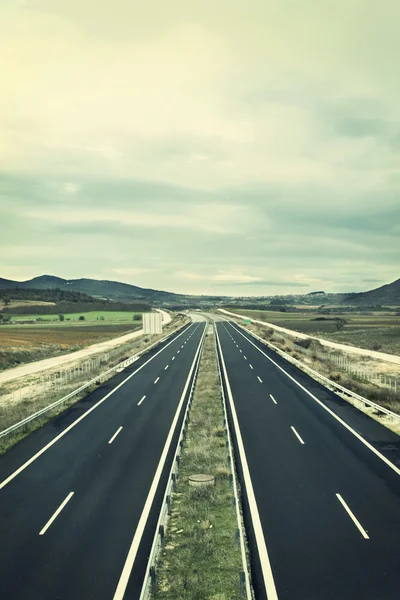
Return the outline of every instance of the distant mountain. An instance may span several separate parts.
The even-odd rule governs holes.
[[[43,275],[26,281],[20,282],[0,278],[0,289],[33,289],[37,290],[54,289],[58,289],[63,291],[78,292],[90,295],[96,298],[108,299],[122,301],[135,301],[140,300],[154,303],[171,302],[177,302],[186,296],[168,292],[138,287],[133,285],[105,280],[87,279],[73,279],[69,280],[49,275]]]
[[[354,305],[371,306],[381,305],[386,306],[400,306],[400,279],[399,279],[390,284],[384,285],[378,288],[365,292],[350,294],[344,297],[343,303]]]

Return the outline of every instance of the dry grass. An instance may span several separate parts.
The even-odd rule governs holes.
[[[177,488],[172,501],[172,513],[168,524],[165,545],[157,572],[157,585],[152,597],[158,600],[212,600],[239,600],[239,573],[241,569],[241,554],[234,549],[234,532],[237,525],[236,518],[231,508],[232,494],[229,484],[230,471],[227,466],[227,453],[224,435],[223,417],[213,335],[208,334],[206,340],[191,411],[186,444],[182,452]],[[215,475],[215,487],[196,488],[188,486],[188,476],[197,473],[205,473]]]
[[[54,306],[56,302],[50,302],[35,300],[12,300],[6,305],[3,300],[0,300],[0,312],[5,308],[13,308],[22,306],[26,306],[29,309],[30,306]]]
[[[38,327],[32,326],[0,326],[0,370],[8,369],[22,364],[57,356],[78,350],[85,347],[111,339],[140,328],[140,324],[136,325],[132,323],[131,325],[97,325],[81,327],[70,326],[57,328],[42,326]]]
[[[145,350],[149,346],[183,324],[182,322],[175,319],[165,327],[162,335],[153,336],[151,340],[147,337],[138,338],[108,351],[108,361],[106,361],[105,354],[97,355],[99,364],[87,373],[82,369],[72,381],[61,383],[61,378],[54,383],[55,376],[65,369],[56,368],[14,380],[0,386],[0,430],[5,429],[31,415],[78,388],[85,383],[93,379],[110,368],[125,360],[137,352]],[[45,414],[44,416],[32,421],[22,428],[0,439],[0,454],[5,452],[9,448],[36,429],[87,395],[97,387],[93,385],[71,399]],[[67,364],[69,370],[87,364],[89,359],[85,359]],[[112,373],[106,379],[102,377],[102,382],[113,377],[116,373]],[[48,381],[50,375],[54,381]]]
[[[264,311],[235,309],[233,312],[282,327],[340,343],[343,343],[367,349],[396,354],[400,354],[400,317],[394,313],[372,312],[367,314],[365,311],[324,315],[313,311],[285,313],[273,311]],[[346,322],[342,330],[338,331],[334,320],[336,317],[344,319]],[[314,320],[321,317],[327,319],[322,321]]]
[[[326,377],[348,389],[400,415],[400,390],[396,393],[389,389],[367,380],[360,376],[342,371],[331,363],[333,355],[344,354],[321,345],[318,341],[312,340],[307,340],[295,342],[282,334],[271,334],[271,331],[260,325],[252,324],[248,328],[262,338],[271,343]],[[382,369],[383,362],[368,358],[352,355],[356,369],[367,372]],[[382,413],[377,414],[356,402],[354,404],[397,433],[400,433],[398,421],[388,420]],[[390,364],[391,373],[397,374],[397,366]],[[300,346],[307,346],[306,353],[297,351]],[[349,396],[339,394],[346,399],[353,404]],[[305,343],[310,341],[310,344]]]

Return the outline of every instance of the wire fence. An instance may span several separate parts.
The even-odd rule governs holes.
[[[349,357],[344,354],[332,352],[319,351],[314,348],[305,348],[299,345],[295,344],[295,351],[309,357],[314,357],[319,361],[329,363],[331,367],[343,371],[356,378],[362,381],[374,383],[379,386],[386,388],[395,393],[400,392],[400,378],[382,373],[377,372],[373,367],[367,365],[363,366],[360,362],[354,363]]]
[[[136,342],[132,342],[65,367],[56,371],[50,371],[39,374],[34,378],[24,378],[25,383],[17,382],[17,387],[5,392],[2,388],[0,411],[0,419],[2,427],[0,438],[7,436],[11,433],[29,431],[29,423],[42,417],[48,418],[48,413],[54,415],[54,410],[60,406],[68,406],[70,400],[76,401],[94,386],[98,385],[116,373],[120,372],[139,358],[142,353],[150,350],[187,325],[183,324],[163,337],[158,335],[154,343],[148,344],[151,339],[150,335]]]

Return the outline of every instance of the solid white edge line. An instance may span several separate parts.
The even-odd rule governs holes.
[[[263,383],[261,378],[258,376],[257,377],[260,383]]]
[[[155,381],[154,380],[154,384],[155,384],[159,381],[160,377],[157,377]]]
[[[146,397],[146,395],[144,395],[138,403],[138,406],[140,406],[142,402],[143,402]]]
[[[201,346],[203,338],[206,332],[206,326],[201,338],[183,391],[172,423],[163,450],[156,472],[143,509],[135,532],[133,538],[113,599],[114,600],[122,600],[124,596],[142,537],[153,502],[165,464],[171,443],[174,434],[181,410],[190,382]]]
[[[336,496],[339,500],[345,509],[348,514],[355,524],[361,533],[364,539],[370,539],[367,533],[361,525],[357,518],[355,516],[350,509],[340,494],[336,493]]]
[[[302,439],[301,437],[293,426],[291,426],[291,428],[293,432],[296,436],[300,442],[301,444],[305,444],[305,443]]]
[[[269,394],[270,397],[275,404],[277,404],[277,402],[274,397],[273,395]]]
[[[388,459],[375,448],[349,425],[344,421],[320,400],[315,396],[279,365],[271,358],[266,354],[240,331],[234,328],[239,333],[262,354],[300,388],[305,392],[316,402],[334,418],[340,423],[360,441],[372,452],[378,457],[398,475],[400,475],[400,468],[397,467]],[[230,322],[228,323],[233,327]]]
[[[220,351],[221,359],[232,416],[239,451],[240,459],[242,466],[244,481],[250,509],[252,522],[256,540],[264,582],[268,600],[278,600],[278,598],[264,535],[260,519],[259,513],[245,451],[237,415],[226,367],[221,345],[217,329],[217,339]]]
[[[43,535],[57,517],[58,515],[69,501],[72,497],[74,494],[74,492],[70,492],[68,495],[49,520],[39,533],[39,535]]]
[[[177,339],[186,332],[184,330],[177,336],[146,361],[146,362],[137,369],[94,405],[83,414],[51,441],[34,455],[20,467],[4,480],[0,484],[0,490],[4,487],[20,473],[24,470],[67,433],[112,395],[129,380],[138,372],[142,369],[158,355]]]
[[[119,428],[109,441],[108,444],[111,444],[123,428],[123,426],[120,426]]]

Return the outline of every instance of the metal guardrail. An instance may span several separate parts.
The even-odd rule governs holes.
[[[188,324],[186,324],[170,333],[146,348],[104,372],[98,375],[89,381],[60,399],[56,401],[24,419],[0,432],[0,439],[22,427],[31,421],[37,418],[78,394],[92,385],[97,383],[113,372],[116,372],[125,368],[140,358],[141,355],[147,352],[154,347],[160,344]]]
[[[400,420],[400,415],[350,390],[322,375],[307,365],[297,359],[296,359],[282,350],[259,336],[250,330],[243,327],[239,324],[235,322],[236,325],[241,329],[249,333],[255,338],[265,345],[273,350],[290,362],[302,369],[309,372],[314,378],[318,379],[332,387],[337,389],[370,407],[395,419]]]
[[[162,506],[156,528],[156,532],[153,541],[148,561],[143,584],[139,600],[146,600],[151,597],[151,592],[155,585],[156,581],[156,564],[165,539],[165,530],[168,519],[171,513],[171,495],[176,487],[176,480],[179,470],[180,460],[180,456],[186,436],[186,432],[189,421],[189,414],[192,404],[193,396],[204,345],[207,333],[208,323],[205,328],[201,345],[185,411],[176,449],[174,455],[166,489],[163,497]]]
[[[236,516],[239,535],[239,539],[242,558],[243,571],[240,572],[240,592],[243,597],[245,593],[246,600],[251,600],[252,596],[249,571],[245,546],[244,531],[244,526],[240,509],[241,505],[237,485],[233,452],[232,440],[228,423],[228,417],[226,405],[226,401],[223,384],[223,380],[220,365],[220,360],[217,346],[216,325],[214,320],[215,349],[217,360],[217,366],[221,392],[221,400],[224,417],[224,428],[228,449],[232,474],[232,483]]]

